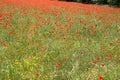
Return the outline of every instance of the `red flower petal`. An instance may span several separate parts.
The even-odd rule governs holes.
[[[94,65],[98,62],[95,61],[91,64],[95,64]]]
[[[60,62],[56,62],[56,66],[58,67],[61,66]]]
[[[99,76],[99,80],[103,80],[103,76]]]
[[[103,67],[104,65],[102,62],[101,66]]]
[[[98,58],[95,59],[98,61],[102,60],[98,57]]]
[[[35,76],[38,77],[39,75],[38,71],[37,73],[36,71]]]
[[[112,55],[108,55],[108,59],[111,59],[112,57]]]

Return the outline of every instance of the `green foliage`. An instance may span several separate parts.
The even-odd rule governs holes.
[[[84,3],[88,3],[101,4],[106,4],[110,6],[113,6],[120,7],[120,0],[70,0],[73,1]]]

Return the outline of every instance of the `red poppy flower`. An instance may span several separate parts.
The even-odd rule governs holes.
[[[98,62],[95,61],[91,64],[95,64],[94,65]]]
[[[10,35],[14,33],[14,30],[12,30],[7,33]]]
[[[38,48],[43,48],[43,45],[41,44],[37,45],[40,47]]]
[[[112,55],[108,55],[108,59],[111,59],[112,57]]]
[[[103,34],[105,38],[107,34],[107,33],[108,32],[104,32]]]
[[[93,33],[96,33],[96,28],[94,28],[93,31]]]
[[[97,61],[101,61],[100,60],[99,56],[98,58],[96,58]]]
[[[43,36],[44,39],[47,39],[47,36]]]
[[[99,80],[103,80],[103,76],[99,76]]]
[[[39,75],[38,71],[37,73],[36,71],[35,76],[38,77]]]
[[[102,62],[101,66],[103,67],[104,65]]]
[[[61,66],[60,62],[56,62],[56,66],[58,67]]]
[[[75,37],[77,37],[81,36],[80,35],[77,31],[75,35],[77,36]]]
[[[117,53],[120,54],[120,51]]]
[[[100,31],[103,31],[103,28],[100,28]]]
[[[113,43],[108,44],[111,46],[113,46]]]
[[[9,13],[5,15],[8,17],[11,17],[12,15],[13,14]]]
[[[63,37],[63,40],[66,40],[66,37]]]
[[[0,19],[4,18],[3,17],[2,13],[1,15],[0,13]]]

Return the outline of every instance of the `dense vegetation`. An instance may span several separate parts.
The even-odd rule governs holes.
[[[73,3],[63,2],[59,1],[39,0],[0,0],[0,80],[120,80],[120,8],[113,8],[106,6],[98,6],[85,4]]]
[[[96,4],[102,4],[103,6],[103,4],[107,5],[112,6],[120,7],[120,0],[63,0],[66,1],[71,1],[84,3],[91,4],[91,3]]]

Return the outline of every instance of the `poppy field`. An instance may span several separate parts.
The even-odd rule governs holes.
[[[120,8],[112,8],[105,6],[100,6],[83,4],[71,2],[66,2],[54,0],[0,0],[0,80],[120,80]]]

